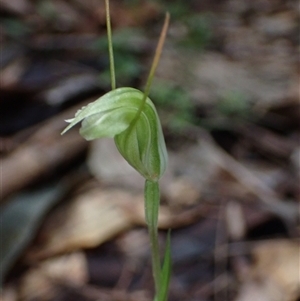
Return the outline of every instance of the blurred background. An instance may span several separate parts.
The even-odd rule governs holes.
[[[111,0],[111,15],[118,87],[132,86],[143,90],[166,11],[171,13],[171,22],[165,47],[150,95],[160,115],[170,157],[168,169],[161,182],[161,207],[159,223],[161,244],[165,241],[167,230],[172,228],[172,250],[173,268],[169,301],[300,301],[299,212],[300,139],[299,80],[299,2],[295,0],[156,0]],[[0,301],[151,301],[153,293],[150,256],[143,209],[143,179],[120,157],[111,138],[87,143],[74,128],[62,137],[61,132],[77,110],[110,90],[110,84],[104,0],[1,0],[0,111],[1,199],[0,272],[2,288]]]

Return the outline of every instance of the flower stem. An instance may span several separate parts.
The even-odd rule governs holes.
[[[153,275],[155,286],[156,295],[158,295],[160,288],[161,267],[160,260],[160,256],[158,238],[158,218],[160,199],[160,195],[159,186],[158,182],[154,182],[147,180],[145,182],[145,188],[144,192],[145,200],[145,216],[148,227],[151,248],[152,262]]]
[[[110,17],[109,0],[105,0],[106,14],[107,33],[108,39],[109,56],[110,66],[110,70],[111,84],[112,90],[116,89],[115,69],[114,64],[113,45],[112,41],[112,37],[111,22]]]
[[[161,33],[156,49],[154,57],[149,74],[147,80],[145,89],[144,94],[144,102],[148,96],[150,92],[151,85],[154,77],[154,74],[157,68],[161,55],[163,47],[166,37],[169,24],[170,16],[168,12],[167,11],[165,18],[165,20]]]
[[[160,59],[167,33],[169,25],[170,18],[170,14],[167,12],[166,14],[164,23],[160,36],[155,52],[155,53],[151,67],[147,80],[143,97],[142,102],[138,110],[134,119],[131,124],[131,128],[135,125],[139,118],[143,110],[146,103],[146,100],[149,95],[152,83],[154,76],[156,70]]]

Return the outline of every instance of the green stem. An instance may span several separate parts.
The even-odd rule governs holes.
[[[110,70],[111,84],[112,90],[116,89],[115,69],[114,64],[113,45],[112,41],[112,37],[111,22],[110,17],[109,0],[105,0],[106,12],[106,20],[107,28],[108,42],[109,54],[110,66]]]
[[[145,188],[144,192],[145,200],[145,214],[150,240],[152,260],[153,277],[154,279],[156,295],[158,295],[160,288],[161,267],[160,260],[160,256],[158,238],[158,218],[160,199],[160,195],[159,186],[158,182],[154,182],[147,180],[145,182]]]

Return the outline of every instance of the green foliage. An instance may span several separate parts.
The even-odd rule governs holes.
[[[163,2],[172,16],[175,21],[180,23],[186,28],[186,33],[177,41],[179,46],[185,47],[185,49],[194,49],[198,51],[204,49],[210,42],[213,36],[211,25],[211,18],[209,13],[203,13],[195,12],[191,6],[191,2],[182,0],[177,0],[173,1],[158,1]]]
[[[225,93],[218,103],[216,109],[223,115],[232,118],[243,118],[247,116],[251,110],[250,107],[249,103],[246,98],[245,95],[238,91],[230,91],[226,93]]]
[[[206,14],[192,14],[192,15],[185,19],[184,22],[187,27],[188,31],[186,36],[178,43],[181,45],[190,48],[200,50],[205,48],[209,43],[210,42],[213,35],[210,26],[210,19],[208,15]]]
[[[25,25],[23,21],[13,18],[5,18],[1,20],[1,25],[4,29],[4,31],[9,37],[14,38],[20,38],[25,36],[31,32],[31,28]]]
[[[189,1],[179,0],[175,0],[167,2],[165,1],[160,1],[158,0],[158,2],[165,4],[167,9],[170,13],[173,19],[174,18],[175,20],[182,19],[184,16],[189,15],[192,13],[192,12],[190,8],[190,3]]]
[[[141,0],[126,0],[124,1],[125,5],[126,5],[130,7],[131,6],[135,6],[139,4],[140,4]]]
[[[47,20],[52,21],[53,21],[57,18],[59,13],[58,12],[55,7],[52,1],[46,0],[42,0],[37,2],[37,10],[40,15]]]
[[[209,130],[218,129],[232,129],[236,127],[236,125],[252,120],[252,121],[258,117],[253,111],[251,107],[251,104],[244,93],[234,90],[236,91],[229,91],[225,93],[220,97],[218,101],[206,114],[206,116],[197,120],[196,124]]]
[[[115,60],[116,64],[118,67],[117,74],[120,78],[119,82],[118,83],[122,86],[126,85],[134,79],[138,77],[138,76],[141,72],[142,69],[136,57],[132,54],[131,53],[115,52]],[[107,87],[110,85],[110,73],[109,69],[107,69],[99,75],[99,79],[101,82],[102,86]]]
[[[127,28],[117,29],[119,30],[114,33],[113,42],[114,54],[119,53],[117,52],[126,53],[132,53],[136,48],[134,44],[133,46],[131,42],[134,38],[134,36],[137,37],[142,35],[141,29],[128,27]],[[108,45],[109,44],[108,40],[104,37],[100,37],[95,43],[94,47],[98,50],[101,51],[107,51]]]
[[[179,131],[185,127],[187,123],[193,123],[194,119],[193,106],[188,92],[181,87],[173,84],[167,81],[161,81],[156,83],[156,89],[150,94],[155,98],[157,103],[159,107],[167,117],[167,123],[171,130]]]
[[[118,31],[114,36],[114,57],[116,66],[118,66],[117,71],[117,77],[121,79],[118,82],[120,86],[126,85],[140,74],[142,70],[141,66],[136,55],[137,54],[133,45],[132,45],[130,37],[133,35],[140,35],[140,31],[136,29],[130,28],[126,28]],[[108,42],[106,38],[102,37],[96,41],[94,46],[97,51],[102,52],[106,51],[108,47]],[[110,75],[110,71],[111,70],[107,69],[99,75],[101,83],[105,86],[109,86],[111,80]]]

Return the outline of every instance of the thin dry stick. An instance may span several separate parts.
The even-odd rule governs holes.
[[[290,220],[294,221],[298,219],[298,212],[297,208],[294,204],[280,201],[274,191],[258,178],[250,171],[246,168],[241,163],[236,160],[222,149],[215,144],[212,137],[206,132],[202,131],[198,129],[198,133],[201,132],[201,146],[206,149],[207,153],[211,155],[211,160],[217,163],[220,167],[228,172],[248,191],[259,198],[261,202],[265,204],[269,210],[284,218],[284,220]]]

